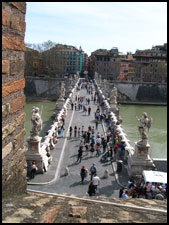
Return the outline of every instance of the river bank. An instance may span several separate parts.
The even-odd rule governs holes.
[[[128,101],[118,101],[119,104],[130,105],[150,105],[154,106],[152,105],[157,106],[167,106],[167,103],[165,102],[144,102],[132,101],[134,102]]]

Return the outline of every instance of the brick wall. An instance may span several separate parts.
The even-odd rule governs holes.
[[[25,115],[24,111],[25,99],[24,91],[23,90],[25,86],[24,71],[24,56],[25,46],[24,42],[26,23],[25,24],[26,2],[2,2],[2,192],[4,197],[24,192],[26,189],[26,171],[24,167],[26,161],[25,158],[25,146],[24,142],[25,136],[25,131],[24,127]]]

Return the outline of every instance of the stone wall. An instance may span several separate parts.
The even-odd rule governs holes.
[[[24,143],[25,131],[24,127],[25,115],[24,110],[25,100],[25,96],[23,90],[25,86],[24,71],[24,56],[25,46],[24,41],[26,22],[25,24],[26,2],[2,2],[2,190],[3,196],[9,196],[15,193],[23,193],[26,189],[26,172],[24,168],[25,162],[25,147]]]
[[[24,92],[26,96],[27,97],[34,98],[36,97],[41,98],[45,98],[53,100],[57,100],[59,98],[60,94],[61,86],[61,82],[64,82],[65,84],[66,97],[68,97],[69,92],[70,88],[70,83],[69,78],[59,78],[39,77],[35,77],[31,76],[33,77],[25,77],[25,87]],[[73,84],[75,81],[75,79],[73,79]]]
[[[165,84],[149,83],[145,83],[127,82],[115,82],[110,84],[114,85],[118,90],[118,102],[122,103],[127,101],[128,102],[138,102],[142,103],[146,102],[153,103],[167,103],[167,85]]]

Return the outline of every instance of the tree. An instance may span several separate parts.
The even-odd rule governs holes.
[[[36,44],[34,43],[25,43],[25,46],[29,48],[31,48],[35,50],[36,50],[41,53],[42,52],[50,49],[54,47],[55,47],[56,43],[49,40],[48,41],[41,43]]]

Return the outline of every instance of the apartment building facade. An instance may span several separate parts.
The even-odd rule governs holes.
[[[52,77],[64,77],[65,75],[69,75],[73,74],[77,72],[81,72],[82,70],[82,64],[83,56],[81,52],[81,51],[76,48],[75,47],[66,45],[59,44],[49,50],[42,52],[42,68],[43,74],[48,75]]]
[[[118,49],[116,48],[114,48],[110,50],[103,49],[99,49],[93,52],[92,53],[90,57],[89,66],[89,71],[90,77],[94,77],[94,73],[96,72],[102,75],[102,79],[113,80],[117,80],[120,70],[120,57],[118,53]]]
[[[133,56],[134,60],[135,58],[135,63],[133,64],[135,71],[135,75],[134,79],[137,81],[146,82],[162,82],[166,83],[167,81],[167,45],[166,43],[163,45],[159,45],[152,47],[152,49],[141,50],[137,50]]]

